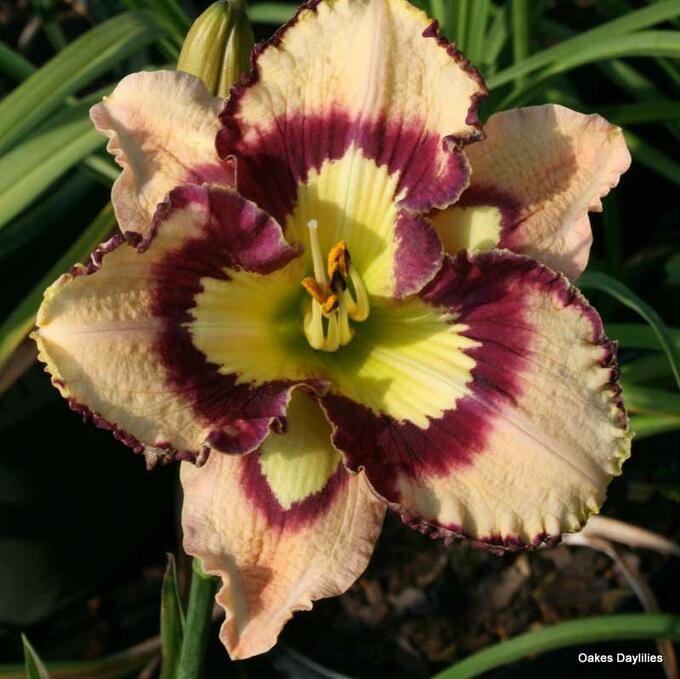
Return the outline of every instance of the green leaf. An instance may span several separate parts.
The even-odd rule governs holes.
[[[23,645],[25,666],[26,672],[28,679],[49,679],[49,675],[46,668],[37,653],[28,640],[26,636],[23,633],[21,636]]]
[[[42,199],[36,202],[20,216],[0,231],[0,259],[5,258],[32,240],[50,229],[59,228],[68,209],[82,201],[93,188],[93,183],[84,172],[75,172],[65,179],[55,191],[48,191]]]
[[[212,615],[218,579],[207,575],[202,570],[198,559],[193,559],[192,575],[185,631],[177,675],[177,679],[198,679],[202,677],[205,658],[205,652],[209,638]]]
[[[656,332],[648,325],[627,323],[621,324],[607,323],[606,326],[607,335],[611,338],[616,340],[622,345],[628,348],[662,350],[663,347]],[[676,347],[680,348],[680,328],[675,328],[666,326],[667,331]]]
[[[76,105],[67,107],[54,116],[48,124],[43,126],[33,135],[0,158],[0,230],[12,219],[28,206],[65,172],[98,148],[104,146],[106,140],[93,126],[88,115],[90,107],[102,97],[100,93]]]
[[[489,78],[487,85],[491,88],[496,88],[513,81],[517,78],[553,64],[579,62],[581,52],[590,50],[600,54],[607,53],[607,46],[618,37],[662,22],[680,15],[680,3],[676,0],[663,0],[604,24],[535,54]],[[601,56],[597,58],[612,58]]]
[[[654,331],[669,360],[676,382],[680,388],[680,352],[674,341],[674,337],[657,312],[636,294],[626,286],[612,277],[600,272],[585,272],[578,281],[579,287],[596,289],[607,293],[643,317]]]
[[[185,626],[184,614],[181,603],[175,559],[172,554],[168,554],[167,566],[162,584],[161,599],[161,616],[160,620],[162,660],[161,669],[161,679],[175,679],[177,672]]]
[[[489,74],[495,72],[498,59],[507,40],[508,34],[507,18],[505,6],[497,9],[485,39],[484,48],[481,58],[484,73]]]
[[[635,441],[663,433],[680,430],[680,416],[664,415],[633,415],[630,419],[631,428],[635,435]]]
[[[513,41],[513,59],[514,63],[519,63],[526,59],[529,54],[529,17],[528,4],[527,0],[511,0],[511,17]],[[524,85],[525,80],[524,76],[518,76],[516,80],[516,86],[521,89]]]
[[[113,231],[116,223],[112,207],[109,203],[70,248],[39,281],[19,305],[4,321],[0,326],[0,370],[3,367],[16,348],[30,332],[35,324],[35,316],[43,297],[44,290],[75,263],[84,261],[95,248],[102,241]]]
[[[430,0],[431,17],[437,21],[444,32],[446,32],[448,25],[448,12],[449,6],[446,0]]]
[[[485,50],[485,38],[490,8],[490,0],[475,0],[472,9],[470,20],[470,31],[466,57],[474,64],[481,60]]]
[[[131,9],[143,10],[148,9],[159,23],[173,39],[178,47],[180,47],[191,25],[191,21],[181,5],[175,0],[124,0],[125,5]]]
[[[161,34],[158,25],[146,13],[128,12],[117,16],[92,29],[77,39],[27,79],[0,102],[0,151],[5,151],[38,124],[49,116],[63,103],[66,98],[111,69],[116,64],[154,40]]]
[[[659,389],[643,387],[623,381],[625,403],[627,408],[630,412],[652,415],[657,415],[680,416],[680,394]]]
[[[665,378],[672,377],[672,375],[667,357],[662,353],[656,352],[650,355],[644,356],[628,362],[620,366],[620,370],[621,376],[631,383],[642,383]]]
[[[139,672],[147,665],[152,658],[158,654],[160,644],[159,638],[155,637],[123,651],[107,656],[93,660],[47,662],[47,666],[50,672],[60,679],[127,679],[138,676]],[[26,670],[24,665],[14,664],[10,665],[0,665],[0,679],[26,679]]]
[[[101,156],[94,154],[83,159],[82,166],[90,176],[106,187],[110,187],[120,174],[121,168],[108,158],[99,157]]]
[[[625,125],[676,121],[680,119],[680,102],[663,99],[643,102],[618,104],[618,105],[598,107],[598,112],[607,119],[619,125]]]
[[[676,252],[665,264],[666,279],[666,283],[672,286],[676,286],[680,285],[680,252]]]
[[[597,68],[607,76],[618,87],[635,98],[644,101],[668,101],[664,93],[653,81],[629,64],[619,59],[597,62]],[[574,33],[564,25],[545,19],[541,23],[542,30],[555,40],[563,40],[573,37]],[[680,125],[676,122],[668,122],[665,127],[680,141]],[[657,63],[662,59],[656,59]]]
[[[629,131],[624,129],[624,135],[631,153],[638,162],[643,165],[656,172],[676,185],[680,185],[680,164],[672,158],[660,151]]]
[[[258,23],[278,25],[287,22],[297,10],[298,6],[293,3],[262,2],[247,7],[247,13],[251,22]]]
[[[30,76],[35,70],[32,64],[21,55],[13,50],[0,40],[0,72],[15,80],[20,81]]]
[[[500,104],[500,110],[527,100],[527,92],[532,93],[544,82],[560,74],[586,64],[619,57],[641,57],[664,56],[680,57],[680,31],[641,31],[635,33],[617,36],[582,47],[553,61],[539,73],[528,80],[526,86],[507,96]],[[530,57],[516,65],[520,67],[528,63],[534,57]],[[578,38],[562,42],[560,46],[570,43]],[[493,80],[498,76],[491,76],[492,86],[498,86]],[[520,69],[519,77],[529,71]]]
[[[451,14],[448,23],[444,28],[448,28],[448,37],[454,41],[459,49],[465,50],[467,43],[467,19],[470,0],[451,0],[451,5],[448,9]]]
[[[560,623],[532,632],[526,633],[478,652],[432,678],[434,679],[467,679],[480,676],[491,669],[505,665],[530,655],[554,649],[602,641],[648,639],[665,639],[680,641],[680,616],[664,614],[622,614],[586,618]]]

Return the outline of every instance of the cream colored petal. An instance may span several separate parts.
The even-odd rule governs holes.
[[[184,497],[182,517],[185,551],[201,559],[204,571],[222,577],[222,585],[216,600],[227,612],[220,636],[233,659],[247,658],[269,650],[274,645],[283,626],[295,611],[311,609],[314,600],[341,594],[360,576],[367,564],[382,524],[384,506],[369,490],[363,474],[351,475],[346,472],[337,453],[330,444],[330,429],[317,404],[308,397],[296,391],[289,408],[289,429],[284,435],[270,435],[260,452],[239,458],[214,454],[202,468],[183,463],[181,474]]]
[[[209,182],[229,186],[233,185],[233,170],[218,158],[214,146],[215,136],[219,128],[218,115],[223,103],[222,98],[212,97],[201,80],[186,73],[175,71],[137,72],[124,78],[110,95],[91,109],[91,117],[97,129],[109,138],[108,149],[123,170],[113,187],[112,202],[122,232],[148,233],[155,208],[170,190],[181,184]]]
[[[216,146],[222,158],[235,157],[238,165],[238,190],[281,222],[289,239],[307,245],[307,222],[317,220],[321,243],[326,248],[343,238],[372,295],[403,297],[418,291],[441,265],[442,247],[430,224],[415,218],[413,214],[452,204],[468,184],[470,170],[460,147],[480,138],[481,129],[476,112],[481,98],[486,92],[480,76],[454,47],[439,36],[436,26],[426,14],[404,0],[337,0],[305,3],[298,13],[272,40],[256,48],[253,78],[234,90],[225,107]]]
[[[493,115],[485,125],[486,141],[470,147],[466,152],[472,168],[472,183],[456,205],[434,216],[433,221],[449,253],[463,248],[485,250],[501,246],[532,257],[574,279],[581,273],[587,264],[592,238],[588,212],[602,210],[601,198],[617,185],[620,175],[628,169],[631,161],[621,130],[597,115],[584,115],[558,105],[544,105],[511,110]]]
[[[418,352],[411,353],[415,317],[394,318],[393,327],[383,329],[381,353],[390,359],[366,386],[357,378],[354,391],[333,391],[321,401],[335,429],[334,443],[343,453],[350,469],[364,469],[371,486],[411,525],[439,537],[465,536],[491,548],[516,549],[557,541],[562,533],[578,530],[603,503],[607,486],[629,454],[631,435],[617,380],[616,345],[606,339],[599,315],[564,277],[529,259],[504,250],[450,257],[435,280],[421,294],[422,303],[449,315],[449,336],[431,321]],[[376,412],[368,397],[396,390],[391,399],[405,409],[400,418],[395,410]],[[408,381],[400,373],[412,370]],[[421,313],[421,322],[428,322],[428,314]]]
[[[132,245],[119,236],[96,250],[88,267],[78,266],[48,288],[38,314],[35,338],[53,383],[76,410],[92,416],[95,423],[114,432],[124,442],[153,459],[178,453],[181,457],[202,460],[212,448],[229,454],[256,450],[272,429],[282,425],[290,392],[305,377],[300,362],[292,361],[276,342],[280,305],[299,288],[298,279],[291,280],[288,272],[297,254],[284,240],[279,225],[238,194],[226,189],[189,185],[173,190],[160,211],[151,236]],[[310,380],[305,382],[311,388],[322,387]]]

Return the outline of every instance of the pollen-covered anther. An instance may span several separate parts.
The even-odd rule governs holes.
[[[311,254],[314,273],[314,277],[307,277],[301,282],[311,299],[305,304],[304,323],[304,332],[311,346],[315,349],[332,352],[349,343],[355,334],[348,320],[363,321],[369,316],[369,303],[368,296],[360,276],[351,265],[350,255],[345,241],[339,241],[330,249],[327,259],[327,267],[324,269],[318,233],[318,223],[315,219],[308,222],[309,240],[309,250]]]
[[[347,281],[350,265],[350,258],[345,241],[340,241],[332,247],[329,253],[328,258],[327,270],[331,289],[335,291],[341,290],[344,291],[347,287]]]

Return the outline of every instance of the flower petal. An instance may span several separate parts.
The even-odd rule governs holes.
[[[627,419],[616,380],[615,345],[606,339],[599,316],[563,277],[525,257],[505,251],[469,255],[466,251],[447,261],[441,272],[421,294],[422,302],[449,315],[450,333],[470,343],[457,351],[433,346],[423,363],[426,389],[457,395],[441,416],[401,421],[337,392],[323,398],[324,408],[335,429],[334,443],[344,454],[350,469],[364,468],[371,486],[403,515],[404,522],[441,537],[465,536],[492,547],[514,549],[559,539],[560,533],[577,530],[601,505],[610,476],[618,474],[631,446]],[[417,356],[405,356],[409,338],[397,327],[388,329],[384,342],[404,343],[401,353],[413,364],[412,389],[418,389]],[[389,384],[387,369],[382,382]]]
[[[243,457],[212,456],[203,469],[184,464],[181,471],[184,499],[182,518],[185,551],[201,559],[205,571],[221,577],[223,584],[216,599],[228,614],[221,630],[221,638],[232,658],[246,658],[266,651],[274,645],[283,626],[296,610],[310,610],[313,601],[343,593],[365,569],[382,524],[384,506],[369,489],[363,474],[349,475],[344,468],[339,454],[330,444],[331,430],[316,403],[297,391],[289,404],[290,426],[286,434],[269,436],[259,452]]]
[[[557,105],[545,105],[511,110],[493,115],[485,126],[486,139],[483,144],[474,145],[466,152],[472,168],[472,182],[457,205],[433,216],[433,222],[448,252],[453,253],[460,249],[478,249],[507,248],[534,258],[574,279],[583,271],[587,263],[592,238],[588,211],[602,211],[601,198],[617,185],[620,176],[630,166],[630,157],[621,130],[597,115],[584,115]]]
[[[218,158],[213,143],[219,126],[218,113],[224,102],[221,98],[211,96],[200,79],[179,71],[137,72],[124,78],[110,95],[91,109],[90,115],[98,130],[109,138],[108,151],[113,154],[123,170],[113,186],[112,201],[122,232],[148,233],[156,207],[171,189],[182,184],[210,182],[230,187],[234,184],[233,169]]]
[[[435,274],[441,262],[441,247],[428,221],[414,219],[410,213],[451,205],[468,183],[469,169],[460,147],[483,136],[477,118],[478,102],[486,92],[479,75],[455,48],[438,35],[437,25],[404,0],[312,0],[270,41],[255,50],[253,75],[247,84],[236,88],[225,106],[217,146],[221,158],[235,157],[238,167],[238,190],[285,225],[289,240],[305,243],[307,220],[318,219],[322,244],[344,238],[354,258],[377,262],[367,276],[371,295],[405,295],[416,291]],[[403,276],[397,260],[410,263]]]
[[[286,408],[292,389],[301,384],[322,391],[326,386],[319,380],[306,380],[299,367],[278,346],[274,322],[292,287],[299,287],[297,277],[289,278],[298,251],[286,244],[279,226],[259,209],[231,190],[191,186],[176,188],[158,211],[149,238],[129,237],[136,247],[118,236],[95,252],[89,267],[77,266],[47,290],[39,314],[35,339],[55,385],[75,409],[92,416],[96,424],[107,428],[150,460],[179,452],[183,458],[203,460],[210,449],[241,454],[256,449],[272,428],[284,428]]]

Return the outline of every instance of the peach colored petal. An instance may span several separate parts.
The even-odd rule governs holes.
[[[219,159],[214,148],[214,140],[219,127],[218,114],[224,101],[220,98],[211,96],[201,80],[186,73],[174,71],[137,72],[124,78],[110,95],[91,109],[90,115],[98,130],[109,138],[108,149],[123,170],[113,187],[112,200],[121,231],[147,235],[155,209],[169,191],[180,184],[209,182],[231,187],[233,183],[233,169]]]
[[[530,259],[507,251],[475,253],[462,252],[448,258],[438,276],[421,294],[421,301],[449,317],[449,333],[456,336],[456,343],[442,343],[439,329],[420,359],[392,350],[392,358],[401,358],[400,368],[420,367],[428,396],[401,380],[402,402],[410,403],[411,421],[369,408],[354,395],[330,393],[321,400],[334,429],[334,445],[343,452],[349,469],[363,469],[373,489],[401,514],[406,523],[437,538],[467,537],[493,550],[530,548],[559,540],[562,533],[576,531],[603,503],[607,486],[630,453],[631,434],[617,379],[616,344],[607,340],[598,314],[564,277]],[[393,345],[410,344],[413,330],[403,321],[428,322],[427,314],[396,319],[390,333]],[[421,422],[414,419],[424,399],[426,404],[449,405]],[[386,370],[381,383],[391,387]]]
[[[472,167],[472,182],[457,204],[433,216],[435,226],[450,253],[464,248],[485,250],[500,247],[531,256],[574,279],[582,272],[587,264],[592,238],[588,211],[602,211],[601,198],[617,185],[620,175],[628,169],[631,161],[621,130],[597,115],[584,115],[558,105],[545,105],[516,109],[492,115],[485,127],[486,140],[467,149],[466,153]]]
[[[330,444],[330,429],[317,404],[297,391],[290,403],[290,427],[286,433],[269,437],[259,452],[243,457],[212,455],[204,468],[182,463],[184,547],[188,554],[201,558],[204,571],[221,577],[223,583],[216,600],[227,611],[220,637],[233,659],[242,659],[264,652],[273,647],[283,626],[295,611],[311,609],[313,601],[340,594],[350,587],[366,567],[382,524],[384,506],[369,489],[363,474],[351,475],[344,469],[339,454]]]

